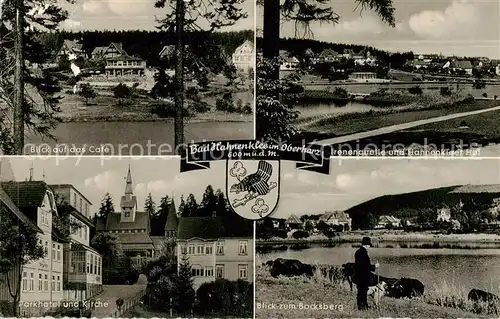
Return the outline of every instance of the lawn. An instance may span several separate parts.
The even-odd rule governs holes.
[[[369,299],[372,308],[366,311],[357,311],[355,289],[352,293],[346,285],[335,284],[327,282],[316,276],[310,279],[302,277],[288,278],[272,278],[265,267],[259,266],[257,270],[256,285],[256,318],[375,318],[386,317],[398,318],[402,317],[423,318],[478,318],[477,314],[458,309],[438,306],[430,304],[421,299],[406,300],[383,297],[378,310]],[[319,306],[324,304],[329,310],[306,309],[307,306]]]
[[[351,134],[359,132],[371,130],[383,127],[432,118],[457,113],[485,109],[490,107],[497,106],[500,102],[488,100],[477,100],[469,103],[463,103],[451,107],[409,111],[396,111],[392,110],[384,111],[372,111],[364,113],[354,113],[337,116],[325,117],[309,123],[306,125],[299,125],[301,130],[305,131],[326,132],[334,134],[338,136]],[[434,123],[435,127],[441,129],[441,123]],[[483,115],[485,117],[492,116],[488,113]],[[498,121],[495,126],[491,126],[488,128],[498,127]],[[458,123],[463,119],[458,119]],[[459,124],[456,124],[456,128],[458,128]],[[304,120],[299,121],[304,123]]]

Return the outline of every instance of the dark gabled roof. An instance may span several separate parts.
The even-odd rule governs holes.
[[[169,205],[169,208],[166,222],[164,228],[165,231],[177,231],[178,229],[178,219],[175,207],[174,201],[172,200]]]
[[[472,69],[473,67],[473,66],[470,61],[466,60],[457,60],[451,62],[450,67],[454,68],[465,69]]]
[[[120,203],[120,207],[131,208],[137,207],[137,197],[132,195],[131,200],[127,200],[126,197],[127,196],[122,196],[121,199]]]
[[[108,47],[95,47],[91,54],[93,55],[98,54],[103,54],[107,48]]]
[[[79,195],[92,205],[92,202],[87,198],[77,189],[71,184],[50,184],[49,187],[54,190],[70,188],[77,192]],[[68,198],[68,202],[69,204],[69,200]]]
[[[152,240],[147,233],[117,233],[119,234],[115,234],[118,240],[121,244],[152,244],[153,242]]]
[[[223,237],[223,224],[221,218],[215,217],[180,217],[179,222],[178,233],[177,238],[186,240],[195,238],[210,239],[217,239]]]
[[[292,214],[286,221],[286,223],[291,224],[302,224],[302,223],[298,217],[296,215]]]
[[[0,201],[16,216],[19,220],[27,225],[27,226],[40,233],[44,232],[29,218],[24,214],[23,214],[4,190],[0,185]]]
[[[148,229],[149,221],[149,214],[146,212],[135,212],[135,218],[134,222],[120,222],[121,217],[121,213],[112,213],[108,216],[105,230],[110,231],[110,230],[135,229]]]
[[[43,200],[47,190],[49,187],[45,182],[41,181],[11,182],[5,182],[1,183],[2,188],[3,188],[16,205],[20,210],[37,208],[41,206]]]
[[[244,219],[238,216],[231,215],[226,217],[183,217],[179,218],[179,224],[177,238],[183,240],[187,240],[195,238],[208,239],[206,240],[212,239],[238,237],[253,237],[253,221]]]

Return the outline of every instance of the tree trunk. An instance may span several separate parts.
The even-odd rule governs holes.
[[[264,8],[263,41],[263,57],[266,59],[271,59],[279,57],[280,30],[280,0],[264,0]],[[277,68],[272,72],[270,76],[270,80],[275,80],[279,79],[279,67],[275,67]]]
[[[14,149],[14,155],[22,155],[24,147],[24,83],[23,79],[24,65],[23,49],[24,17],[24,5],[22,0],[16,0],[16,10],[15,55],[15,63],[14,86],[15,91],[14,104],[14,125],[13,129]]]
[[[174,100],[176,108],[176,112],[174,121],[175,141],[175,149],[179,155],[182,155],[180,146],[184,144],[184,125],[183,121],[184,99],[184,56],[185,52],[184,43],[184,31],[185,9],[185,5],[184,0],[176,0],[176,54],[175,77],[175,93]]]

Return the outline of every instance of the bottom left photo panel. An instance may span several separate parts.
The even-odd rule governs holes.
[[[180,157],[120,157],[112,158],[90,157],[0,157],[0,317],[150,317],[227,317],[250,318],[254,317],[254,222],[240,217],[233,212],[227,202],[225,176],[214,170],[213,175],[206,172],[201,180],[195,173],[186,174],[180,173]]]

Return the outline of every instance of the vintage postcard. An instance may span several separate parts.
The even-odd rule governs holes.
[[[226,180],[220,170],[214,169],[180,176],[180,162],[179,158],[153,157],[117,158],[104,160],[94,157],[60,159],[54,157],[43,160],[17,157],[12,158],[1,157],[0,162],[1,173],[0,198],[2,205],[0,217],[0,317],[95,317],[99,318],[120,317],[225,317],[252,318],[254,306],[253,288],[254,254],[254,223],[237,215],[229,208],[225,185]]]
[[[500,167],[497,159],[447,159],[363,158],[346,157],[340,160],[331,160],[330,176],[296,169],[283,161],[279,206],[269,217],[256,222],[256,318],[393,318],[494,317],[498,316],[500,289],[498,270],[500,263]]]
[[[254,137],[254,78],[255,62],[254,35],[255,2],[246,0],[221,1],[167,1],[113,0],[57,1],[31,0],[27,1],[1,0],[0,5],[0,105],[2,112],[0,147],[2,154],[77,155],[176,155],[178,147],[185,143],[208,140],[249,139]]]
[[[495,1],[463,1],[453,0],[431,1],[343,1],[336,3],[311,1],[310,6],[293,5],[294,1],[280,8],[279,1],[264,1],[257,7],[258,27],[257,39],[258,61],[256,132],[258,138],[293,140],[332,147],[342,155],[357,156],[419,156],[424,155],[473,156],[499,142],[500,87],[499,22],[499,3]],[[268,113],[280,114],[269,118]]]

